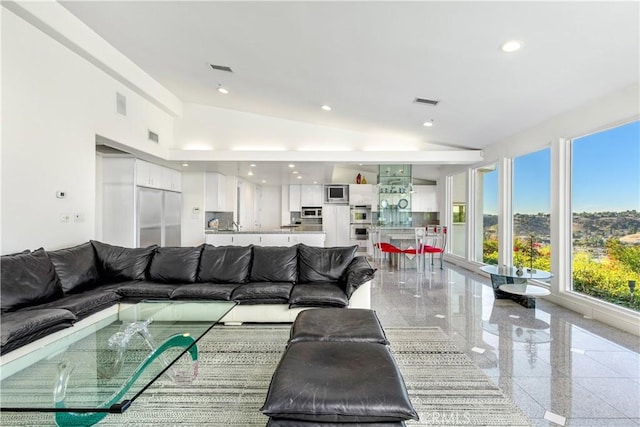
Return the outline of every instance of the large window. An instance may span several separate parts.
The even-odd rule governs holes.
[[[452,177],[452,199],[451,238],[451,245],[450,252],[461,257],[466,257],[467,238],[466,234],[467,212],[467,174],[463,172]]]
[[[488,264],[498,264],[498,171],[497,164],[491,164],[475,170],[476,175],[475,179],[476,183],[475,193],[476,209],[475,224],[480,226],[475,226],[475,246],[474,257],[475,261],[482,262]]]
[[[513,192],[512,196],[513,218],[513,264],[533,268],[550,271],[550,181],[551,149],[542,150],[514,158],[513,163]]]
[[[630,281],[640,284],[640,174],[640,121],[572,140],[572,239],[573,245],[572,290],[640,311],[640,295],[631,293]]]

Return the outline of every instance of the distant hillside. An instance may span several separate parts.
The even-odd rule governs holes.
[[[573,213],[573,237],[574,245],[595,247],[604,246],[604,242],[610,238],[620,239],[623,243],[634,244],[640,244],[637,235],[640,231],[640,214],[637,210],[618,212],[593,212]],[[518,237],[525,238],[533,234],[540,243],[549,243],[550,214],[523,214],[515,213],[514,218],[514,234]],[[484,215],[484,221],[485,238],[495,238],[497,231],[498,215]]]

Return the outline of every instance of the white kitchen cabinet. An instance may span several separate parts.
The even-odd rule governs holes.
[[[338,246],[350,246],[350,209],[349,205],[337,205],[325,204],[323,208],[323,230],[326,234],[325,246],[329,247]]]
[[[221,174],[213,172],[205,173],[205,211],[225,211],[226,203],[226,177]]]
[[[144,187],[154,188],[178,192],[182,192],[182,172],[168,168],[136,158],[135,162],[136,178],[136,185]]]
[[[353,206],[356,205],[374,205],[373,194],[373,189],[374,185],[370,184],[349,184],[349,204]]]
[[[162,181],[161,188],[166,190],[180,192],[182,191],[182,172],[173,169],[162,167],[161,170],[161,179]]]
[[[162,188],[162,166],[145,161],[136,159],[136,185],[153,188]]]
[[[206,235],[205,239],[206,243],[216,246],[246,246],[250,245],[265,246],[292,246],[299,243],[303,243],[309,246],[316,246],[321,247],[325,246],[325,233],[305,233],[303,234],[291,233],[211,233]]]
[[[251,234],[242,233],[234,235],[234,245],[241,246],[256,245],[260,245],[260,236],[257,234]]]
[[[411,207],[413,212],[438,212],[437,193],[437,185],[414,185],[413,188],[414,192],[411,196]]]
[[[322,185],[300,185],[300,207],[318,207],[322,206],[323,202]]]
[[[258,244],[261,246],[292,246],[294,243],[291,242],[291,234],[260,234],[260,241]]]
[[[289,211],[293,211],[298,212],[301,210],[301,185],[289,185]]]
[[[237,245],[235,237],[237,236],[233,234],[206,234],[205,239],[206,243],[215,246],[228,246]]]
[[[293,245],[300,243],[304,244],[308,246],[323,247],[325,246],[326,234],[324,233],[305,233],[303,234],[292,234],[290,242]]]

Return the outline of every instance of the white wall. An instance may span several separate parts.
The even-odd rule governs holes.
[[[96,166],[95,139],[97,134],[149,153],[164,156],[173,139],[173,118],[73,52],[3,7],[1,15],[2,47],[2,170],[1,254],[29,248],[33,249],[43,246],[47,249],[55,249],[81,243],[95,237],[96,199]],[[125,94],[128,102],[128,117],[115,113],[116,91]],[[161,135],[161,146],[147,140],[147,129],[152,129]],[[56,191],[66,191],[67,199],[56,199]],[[60,219],[62,214],[71,216],[70,222],[61,224]],[[83,222],[74,222],[73,217],[77,213],[83,216]]]
[[[204,243],[204,214],[205,208],[204,204],[205,190],[205,172],[183,172],[182,177],[182,204],[183,202],[181,236],[182,246],[196,246]],[[193,208],[199,208],[199,213],[193,214]]]
[[[333,169],[331,183],[342,184],[357,184],[356,179],[358,174],[365,177],[367,184],[377,184],[377,169],[375,172],[367,171],[361,169],[357,169],[336,165]]]
[[[256,208],[259,212],[257,216],[261,230],[275,230],[280,229],[281,223],[281,199],[282,195],[281,186],[260,186],[258,191],[255,193],[260,196],[256,200]],[[288,218],[288,205],[286,211]]]

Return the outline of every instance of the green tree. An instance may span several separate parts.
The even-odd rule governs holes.
[[[636,246],[626,245],[616,239],[608,239],[605,244],[609,258],[619,261],[621,263],[637,274],[640,274],[640,246]]]

